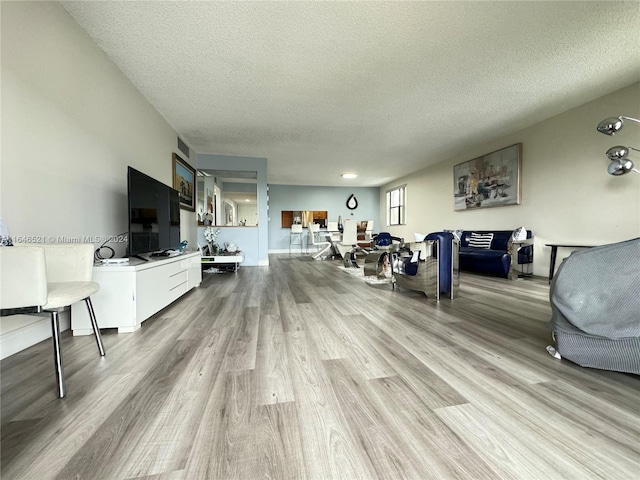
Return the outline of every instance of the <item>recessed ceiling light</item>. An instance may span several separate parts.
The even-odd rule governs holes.
[[[245,202],[249,202],[250,200],[249,199],[245,199]]]
[[[352,179],[357,178],[357,174],[353,173],[344,173],[343,175],[342,173],[342,178],[348,179]]]

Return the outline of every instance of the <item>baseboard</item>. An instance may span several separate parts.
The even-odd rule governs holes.
[[[299,247],[291,250],[287,249],[272,249],[268,250],[268,254],[272,254],[287,253],[287,254],[291,253],[291,255],[308,255],[310,254],[303,251],[301,254]]]
[[[0,336],[0,359],[3,359],[21,351],[51,337],[51,326],[50,315],[45,316],[37,315],[15,315],[7,317],[2,317],[2,321],[3,327]],[[70,315],[66,312],[61,312],[60,317],[60,327],[62,331],[70,329]]]

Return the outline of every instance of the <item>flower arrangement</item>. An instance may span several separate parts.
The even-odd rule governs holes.
[[[210,255],[214,255],[218,252],[219,248],[215,241],[221,230],[220,228],[215,229],[209,226],[205,228],[204,232],[204,236],[207,241],[209,245]]]

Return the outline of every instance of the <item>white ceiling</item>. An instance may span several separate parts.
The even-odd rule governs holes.
[[[467,2],[463,1],[389,2],[188,2],[132,1],[124,2],[63,2],[61,3],[188,144],[199,153],[267,157],[269,184],[340,186],[348,183],[338,175],[351,170],[360,176],[350,184],[375,187],[487,141],[518,130],[640,80],[640,2]]]

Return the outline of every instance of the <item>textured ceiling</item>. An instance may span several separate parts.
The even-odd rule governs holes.
[[[640,80],[640,2],[469,2],[457,1],[435,2],[161,2],[157,1],[79,2],[61,3],[187,143],[199,153],[267,157],[269,184],[345,185],[339,174],[348,171],[358,172],[357,186],[377,186],[482,143],[528,126]]]

